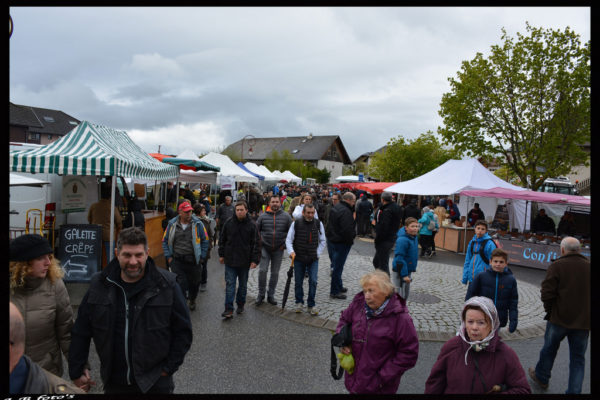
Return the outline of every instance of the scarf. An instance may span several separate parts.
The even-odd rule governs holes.
[[[369,307],[365,301],[364,306],[367,318],[368,319],[381,314],[384,310],[386,306],[389,302],[390,298],[388,297],[384,302],[378,309],[374,310]]]
[[[477,352],[481,351],[488,347],[492,338],[495,336],[496,331],[499,327],[499,320],[496,308],[492,300],[486,297],[476,296],[466,301],[463,306],[463,310],[461,313],[461,323],[459,331],[457,332],[457,336],[460,336],[464,342],[470,345],[465,353],[465,365],[467,365],[467,360],[468,352],[472,349]],[[488,316],[492,324],[490,333],[483,339],[479,341],[473,341],[468,338],[467,337],[465,322],[462,314],[468,305],[476,305]]]

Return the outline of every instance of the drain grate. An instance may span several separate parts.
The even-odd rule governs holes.
[[[439,297],[425,293],[414,292],[410,292],[408,298],[410,303],[411,302],[426,304],[434,304],[440,302],[441,300]]]

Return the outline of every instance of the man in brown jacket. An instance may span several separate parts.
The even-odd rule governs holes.
[[[580,394],[584,375],[585,353],[587,348],[590,326],[590,314],[591,310],[590,297],[590,261],[580,253],[580,244],[578,240],[572,237],[566,237],[561,242],[561,257],[552,263],[548,268],[546,276],[541,286],[541,297],[546,313],[547,324],[544,339],[544,344],[540,354],[539,360],[535,368],[529,368],[529,374],[532,380],[543,389],[547,389],[554,361],[561,341],[568,336],[570,358],[568,387],[566,393]]]
[[[102,239],[105,250],[107,265],[110,261],[110,228],[111,222],[110,218],[111,212],[111,186],[106,182],[101,185],[100,201],[97,202],[91,205],[87,217],[88,223],[93,224],[97,224],[102,226]],[[115,209],[114,214],[114,221],[115,233],[114,237],[115,241],[122,227],[122,219],[118,209]]]

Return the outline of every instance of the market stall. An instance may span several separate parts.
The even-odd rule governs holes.
[[[517,191],[524,189],[504,181],[496,176],[475,159],[450,160],[429,172],[411,180],[400,182],[385,188],[384,191],[402,194],[418,195],[422,196],[429,195],[453,195],[469,189],[488,189],[498,187],[510,189]],[[473,234],[473,229],[468,227],[463,222],[462,226],[457,226],[446,221],[442,221],[441,227],[435,239],[437,247],[457,252],[466,252],[466,245]],[[482,209],[486,215],[494,215],[496,208],[496,202],[481,204]],[[461,200],[458,205],[462,216],[466,215],[472,203]]]
[[[69,187],[74,196],[87,195],[78,189],[78,185],[86,184],[76,177],[127,177],[151,180],[165,180],[177,178],[179,174],[178,167],[161,163],[151,157],[137,146],[124,131],[119,131],[105,126],[93,124],[87,121],[83,121],[75,128],[62,138],[51,144],[35,149],[19,151],[11,151],[9,158],[9,169],[16,172],[47,173],[63,175],[63,186],[67,177],[75,177]],[[111,207],[111,248],[110,255],[112,259],[114,244],[114,217],[115,207]],[[151,231],[152,224],[146,226],[146,232],[149,237],[162,236],[162,226],[160,232]],[[162,246],[150,245],[151,257],[162,253]],[[115,195],[116,179],[111,179],[111,204],[115,203]],[[83,212],[86,208],[72,208],[78,212]],[[94,271],[87,270],[88,279]],[[83,260],[86,254],[77,254]],[[61,209],[60,200],[56,208]],[[76,265],[83,265],[81,260]]]
[[[503,248],[509,255],[509,263],[513,264],[546,270],[552,261],[560,256],[560,237],[556,235],[540,234],[533,234],[522,230],[518,232],[499,232],[498,239]],[[485,190],[466,190],[461,192],[461,196],[518,200],[539,203],[541,207],[547,208],[551,206],[558,207],[555,212],[571,211],[575,209],[585,212],[589,215],[591,204],[590,199],[580,196],[525,190],[513,190],[505,188],[492,188]],[[591,258],[591,241],[585,236],[578,236],[582,243],[582,254]],[[532,216],[530,214],[525,216],[525,220],[530,220]]]

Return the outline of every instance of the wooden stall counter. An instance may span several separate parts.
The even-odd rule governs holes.
[[[435,237],[435,244],[436,248],[440,248],[458,253],[466,252],[466,246],[474,235],[474,228],[470,227],[465,228],[452,225],[442,225],[439,229]],[[466,244],[465,241],[465,235],[466,237]]]
[[[162,222],[165,217],[165,213],[151,210],[143,210],[145,221],[145,230],[148,240],[149,254],[154,260],[157,266],[166,267],[162,246],[162,241],[163,233]]]

